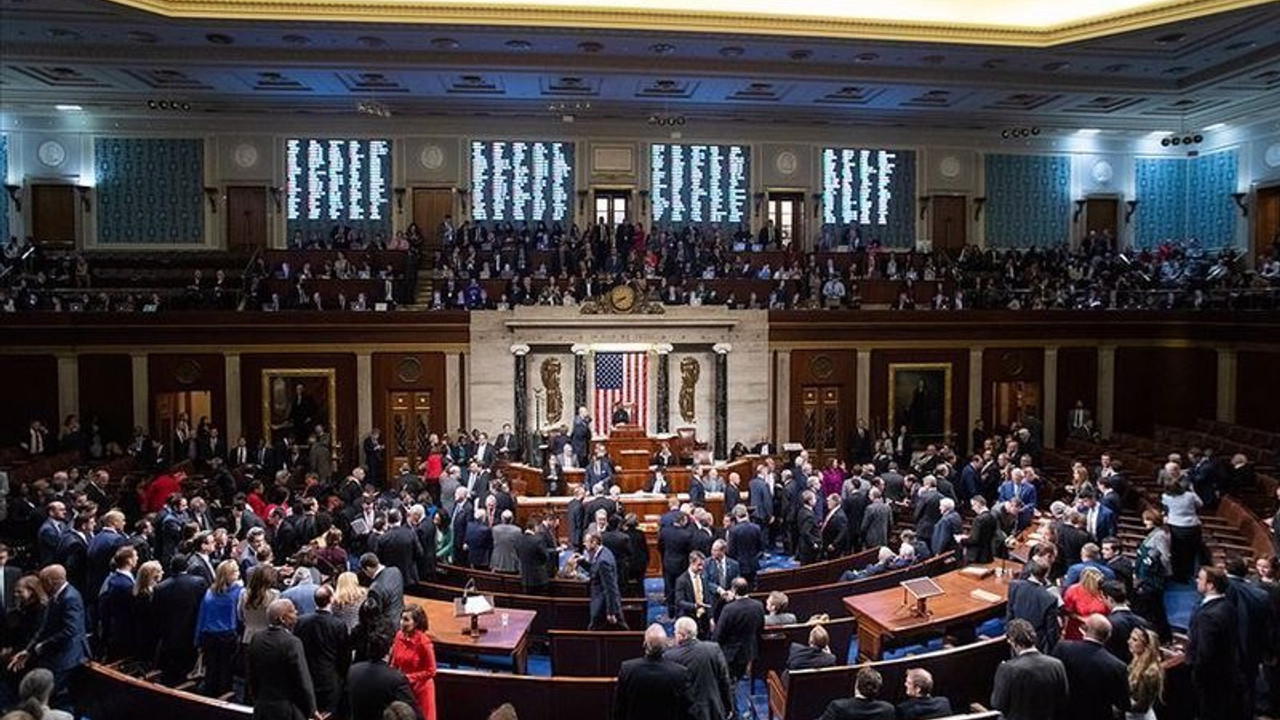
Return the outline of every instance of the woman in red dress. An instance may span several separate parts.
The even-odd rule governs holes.
[[[1062,636],[1065,640],[1083,640],[1083,619],[1092,614],[1109,615],[1110,606],[1102,590],[1103,575],[1097,568],[1087,567],[1082,571],[1079,582],[1067,588],[1063,596],[1063,611],[1066,620]]]
[[[434,682],[437,669],[433,644],[428,634],[428,620],[424,610],[418,605],[408,605],[402,614],[400,629],[394,640],[391,655],[391,664],[405,674],[421,709],[424,720],[436,720]]]
[[[440,502],[440,478],[444,471],[444,462],[447,449],[441,442],[437,434],[431,433],[428,440],[428,452],[426,457],[420,465],[419,469],[424,479],[427,488],[438,506]]]

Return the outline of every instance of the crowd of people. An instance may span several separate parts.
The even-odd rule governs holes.
[[[171,438],[155,442],[140,432],[127,448],[149,472],[117,483],[102,470],[63,473],[12,487],[4,531],[27,546],[13,555],[33,571],[24,574],[0,545],[5,588],[12,588],[0,650],[6,702],[67,708],[70,677],[89,656],[154,671],[169,685],[193,683],[200,692],[302,717],[331,711],[338,718],[437,717],[433,680],[438,666],[427,616],[404,589],[435,576],[439,562],[517,576],[527,594],[555,593],[555,577],[588,585],[591,629],[626,629],[621,598],[641,596],[650,549],[604,444],[590,445],[590,418],[579,412],[588,433],[570,432],[561,442],[581,453],[585,482],[562,486],[570,496],[563,516],[547,513],[516,524],[516,500],[502,462],[526,456],[508,425],[493,439],[478,429],[432,439],[422,464],[388,475],[380,435],[366,437],[362,465],[337,473],[331,453],[313,451],[328,435],[323,425],[307,430],[307,450],[295,442],[223,445],[211,423],[179,424]],[[1041,717],[1029,708],[1061,705],[1060,718],[1111,717],[1111,710],[1149,719],[1163,680],[1159,649],[1173,639],[1162,596],[1169,584],[1194,580],[1205,601],[1192,620],[1186,652],[1203,718],[1233,718],[1274,698],[1279,598],[1276,558],[1261,558],[1253,569],[1234,556],[1223,569],[1204,564],[1203,542],[1192,529],[1201,500],[1230,485],[1201,457],[1167,466],[1162,503],[1142,512],[1148,531],[1134,555],[1119,538],[1118,518],[1132,503],[1123,468],[1106,455],[1093,467],[1078,462],[1069,481],[1050,482],[1038,468],[1040,424],[1033,418],[996,433],[977,428],[967,457],[947,444],[873,439],[860,422],[846,457],[815,464],[806,450],[781,458],[763,441],[747,478],[708,466],[692,466],[687,502],[671,499],[657,526],[666,618],[645,631],[644,656],[621,666],[615,711],[618,718],[693,717],[715,720],[740,712],[732,690],[758,657],[763,628],[812,620],[790,613],[785,592],[751,597],[766,557],[780,552],[805,565],[874,549],[876,561],[847,571],[840,581],[853,582],[951,552],[967,563],[989,563],[1025,542],[1029,559],[1009,588],[1007,637],[1014,656],[995,677],[991,705],[1013,720]],[[859,673],[853,698],[834,702],[823,717],[939,717],[946,699],[931,696],[933,680],[922,668],[908,674],[908,700],[897,708],[877,700],[881,682],[871,669]],[[819,622],[804,643],[791,646],[788,670],[842,665]],[[668,494],[667,469],[680,460],[660,450],[644,492]],[[58,448],[34,422],[23,444],[32,456]],[[723,498],[724,517],[717,523],[705,505],[713,493]],[[67,449],[84,447],[74,423],[61,441]]]

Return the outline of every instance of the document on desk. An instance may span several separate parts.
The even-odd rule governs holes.
[[[970,596],[977,600],[993,604],[1005,600],[1001,596],[982,589],[975,589],[970,592]]]

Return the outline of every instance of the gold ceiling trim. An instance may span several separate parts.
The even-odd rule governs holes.
[[[774,15],[720,12],[509,4],[497,5],[470,5],[463,3],[415,3],[402,0],[291,0],[109,0],[115,3],[169,17],[255,21],[405,23],[441,25],[597,29],[705,33],[724,33],[823,38],[1040,47],[1049,47],[1267,4],[1274,0],[1179,0],[1037,29],[1023,26],[974,25],[816,17],[781,17]]]

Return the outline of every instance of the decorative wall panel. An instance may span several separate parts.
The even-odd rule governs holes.
[[[1236,224],[1240,214],[1231,196],[1237,189],[1238,158],[1235,149],[1196,157],[1188,160],[1187,185],[1187,237],[1197,239],[1202,247],[1209,248],[1231,247],[1235,244]]]
[[[0,243],[7,243],[10,235],[9,222],[10,200],[7,192],[2,192],[0,196]],[[0,134],[0,177],[8,185],[8,135]]]
[[[94,195],[97,213],[99,243],[176,244],[202,244],[204,239],[203,184],[204,173],[203,139],[156,139],[96,138],[94,145],[97,186]]]
[[[1071,204],[1071,160],[1065,156],[987,155],[985,161],[986,202],[984,214],[987,245],[993,247],[1042,247],[1060,244],[1068,239]]]

